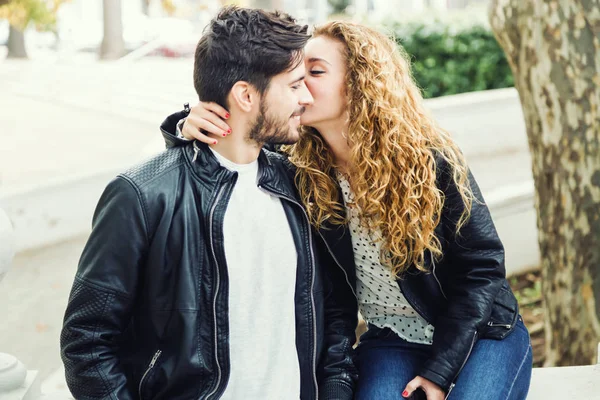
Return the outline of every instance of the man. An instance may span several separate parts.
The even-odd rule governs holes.
[[[229,109],[228,123],[236,134],[224,138],[212,149],[196,142],[170,150],[116,177],[103,193],[94,216],[93,230],[82,255],[66,312],[60,345],[70,391],[79,399],[351,399],[355,373],[350,353],[357,316],[335,307],[336,292],[323,276],[326,268],[336,268],[328,252],[316,240],[294,188],[293,174],[281,156],[261,149],[266,143],[293,143],[299,139],[299,117],[312,99],[304,84],[303,48],[308,38],[306,26],[298,26],[290,16],[276,13],[232,7],[223,9],[210,24],[197,46],[193,81],[200,100],[218,102]]]

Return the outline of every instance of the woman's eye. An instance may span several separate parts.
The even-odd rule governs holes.
[[[325,71],[315,70],[309,72],[313,75],[319,75],[325,73]]]

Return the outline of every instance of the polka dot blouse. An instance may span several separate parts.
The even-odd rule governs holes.
[[[359,211],[354,207],[345,207],[348,214],[356,267],[357,283],[356,292],[359,303],[359,309],[365,321],[381,328],[389,327],[400,337],[410,342],[424,344],[432,344],[434,328],[412,308],[402,293],[398,284],[388,268],[382,265],[379,260],[381,241],[381,236],[379,232],[371,233],[360,224]],[[344,200],[346,204],[353,201],[353,194],[350,189],[349,183],[345,177],[338,173],[337,177],[343,193]]]

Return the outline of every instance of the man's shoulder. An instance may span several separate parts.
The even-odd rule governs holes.
[[[131,167],[118,175],[132,183],[139,188],[145,187],[148,183],[158,179],[168,179],[171,173],[175,173],[183,165],[185,161],[184,153],[186,146],[182,146],[165,150]]]
[[[291,162],[286,154],[276,151],[271,150],[263,147],[263,151],[271,163],[286,170],[286,172],[290,173],[295,174],[296,170],[296,166]]]

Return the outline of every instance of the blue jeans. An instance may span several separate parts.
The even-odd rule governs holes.
[[[532,368],[532,352],[529,334],[520,317],[516,327],[504,340],[481,339],[476,343],[468,360],[455,383],[457,383],[447,400],[521,400],[526,398],[530,383]],[[362,335],[357,351],[357,362],[359,373],[359,379],[356,400],[393,400],[402,399],[402,393],[408,382],[415,378],[421,366],[430,355],[430,346],[408,342],[400,338],[389,328],[382,329],[369,325],[369,331]]]

